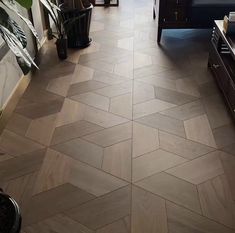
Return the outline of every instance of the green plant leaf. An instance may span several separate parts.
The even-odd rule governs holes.
[[[32,5],[33,1],[32,3],[32,0],[14,0],[17,2],[23,7],[27,9],[30,9]]]

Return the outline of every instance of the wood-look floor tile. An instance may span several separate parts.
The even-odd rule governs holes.
[[[226,125],[230,124],[231,120],[232,120],[222,98],[222,96],[218,95],[214,95],[203,99],[203,101],[206,111],[212,130],[213,129]]]
[[[128,216],[124,218],[101,228],[96,231],[98,233],[111,233],[109,232],[116,233],[130,233],[130,217]]]
[[[204,233],[212,233],[210,232],[219,233],[231,233],[235,232],[231,229],[227,228],[223,225],[219,224],[214,221],[210,220],[207,218],[192,212],[167,201],[167,205],[168,223],[169,231],[173,233]]]
[[[159,143],[158,130],[154,128],[149,127],[135,122],[133,122],[133,146],[132,157],[137,157],[144,154],[148,153],[155,150],[159,148]]]
[[[176,90],[179,92],[189,95],[197,97],[200,97],[200,94],[199,89],[197,83],[193,80],[186,78],[182,79],[180,79],[176,80]]]
[[[16,107],[15,112],[20,114],[26,117],[31,119],[35,119],[53,114],[60,112],[63,105],[64,100],[61,96],[62,99],[57,99],[43,103],[37,103],[28,101],[27,104],[20,105]]]
[[[114,73],[121,76],[126,78],[129,79],[133,79],[133,67],[134,63],[132,62],[134,62],[132,56],[129,60],[127,59],[126,61],[122,61],[115,65],[114,68]]]
[[[111,113],[107,112],[97,109],[91,107],[87,107],[86,110],[84,117],[85,120],[89,122],[93,123],[105,128],[113,127],[113,126],[128,122],[129,120],[125,118],[115,115]]]
[[[71,84],[72,84],[88,81],[92,79],[94,74],[94,70],[88,67],[80,65],[81,64],[77,64],[73,74],[72,77]]]
[[[106,148],[104,150],[104,156],[102,165],[102,169],[107,172],[118,177],[128,181],[131,181],[131,140],[129,140],[114,145]]]
[[[107,111],[109,110],[109,98],[99,95],[95,93],[89,92],[81,94],[72,96],[71,99],[91,106],[102,110]]]
[[[213,130],[213,134],[218,148],[222,148],[230,145],[235,143],[235,128],[234,124],[230,124],[228,125],[227,125],[217,128]]]
[[[186,137],[185,132],[184,126],[182,121],[168,117],[158,113],[154,113],[156,114],[149,115],[142,118],[136,119],[137,122],[144,124],[148,126],[162,130],[182,137]]]
[[[91,229],[95,230],[113,222],[130,214],[130,202],[131,190],[129,186],[127,186],[111,193],[105,195],[89,202],[82,205],[77,208],[71,209],[73,210],[66,211],[66,215]]]
[[[233,155],[235,155],[235,143],[230,145],[229,145],[222,148],[220,149],[223,151],[229,153]]]
[[[219,157],[220,155],[220,151],[216,151],[205,155],[201,157],[188,162],[184,164],[168,170],[166,172],[173,175],[185,180],[194,184],[199,184],[204,182],[215,177],[224,173],[224,170]]]
[[[17,156],[35,151],[43,148],[43,146],[31,140],[24,137],[18,135],[8,130],[4,130],[0,138],[0,148],[4,151],[11,155],[16,156]]]
[[[102,88],[106,86],[107,86],[107,84],[100,82],[92,80],[88,80],[90,81],[80,82],[82,83],[76,83],[71,85],[68,91],[68,96],[71,96],[81,94],[88,92],[93,91],[97,89]]]
[[[225,176],[226,175],[222,175],[206,182],[198,186],[199,195],[202,208],[203,215],[229,227],[234,228],[235,228],[234,220],[233,215],[233,202],[231,192]]]
[[[104,128],[95,124],[83,120],[73,123],[69,124],[59,127],[56,128],[53,135],[51,142],[52,145],[62,143],[66,141],[68,141],[75,138],[84,136],[95,132],[100,130],[104,129]]]
[[[148,115],[165,110],[173,107],[176,106],[176,105],[163,101],[156,99],[155,99],[142,103],[137,104],[133,106],[133,118],[135,119],[143,117],[147,115]]]
[[[161,150],[157,150],[141,156],[134,159],[133,160],[132,177],[133,181],[136,181],[160,172],[182,163],[186,162],[187,160],[172,153]]]
[[[168,110],[161,111],[161,114],[165,115],[181,120],[185,120],[193,118],[200,115],[205,114],[205,112],[203,104],[202,105],[201,101],[196,101],[194,102],[188,103],[180,106],[174,107]]]
[[[101,168],[101,166],[103,155],[103,149],[100,147],[94,144],[88,142],[84,140],[78,138],[67,142],[53,146],[53,150],[54,149],[69,156],[70,156],[76,160],[78,160],[89,164],[96,167]]]
[[[141,189],[137,187],[133,186],[132,193],[132,222],[131,220],[132,226],[132,232],[139,233],[145,232],[154,233],[166,233],[168,232],[167,227],[167,217],[165,205],[165,201],[159,197],[155,195]]]
[[[123,82],[126,82],[127,81],[126,78],[122,77],[112,73],[102,72],[104,71],[98,71],[96,70],[94,74],[93,80],[105,83],[110,85],[114,85],[119,84]]]
[[[134,72],[134,77],[135,79],[145,77],[152,75],[154,75],[162,71],[166,70],[166,68],[156,65],[151,65],[146,67],[135,69]]]
[[[154,175],[136,183],[139,186],[166,199],[183,206],[194,211],[198,213],[201,213],[201,209],[197,190],[196,186],[175,177],[167,174],[165,173],[160,173],[155,175]]]
[[[156,98],[157,98],[164,101],[178,105],[180,105],[194,101],[197,99],[196,97],[188,95],[171,90],[159,87],[155,87],[155,94]]]
[[[128,38],[126,38],[118,40],[118,47],[121,48],[131,51],[133,51],[134,47],[134,41],[132,37]]]
[[[50,81],[47,86],[46,90],[53,93],[64,97],[68,95],[67,94],[71,81],[71,77],[70,75],[67,77],[62,77],[50,80]]]
[[[151,85],[136,81],[134,81],[133,99],[133,103],[136,104],[144,102],[155,98],[155,91],[153,86]]]
[[[184,124],[187,138],[194,141],[207,145],[207,146],[217,148],[217,146],[207,117],[206,115],[202,115],[185,121]]]
[[[86,108],[86,105],[77,102],[66,98],[64,102],[63,106],[60,113],[58,115],[56,121],[56,127],[62,126],[66,124],[70,124],[77,121],[82,120],[84,117],[85,112]]]
[[[89,61],[85,63],[82,64],[84,65],[94,69],[106,72],[108,72],[112,73],[114,71],[114,67],[115,65],[111,63],[108,63],[104,61],[98,60],[91,60],[93,61]]]
[[[69,180],[70,183],[96,196],[100,196],[120,188],[127,185],[128,183],[100,170],[97,169],[87,165],[78,161],[76,162],[74,161],[72,165]]]
[[[31,122],[26,133],[26,137],[27,137],[36,141],[40,143],[41,144],[48,146],[50,145],[51,140],[55,127],[56,122],[57,114],[53,114],[45,117],[36,119]]]
[[[132,83],[131,81],[127,81],[127,82],[115,85],[113,85],[103,88],[100,89],[95,91],[95,93],[103,95],[111,98],[112,97],[113,97],[126,94],[132,92]]]
[[[160,148],[170,152],[175,153],[187,159],[194,159],[202,155],[206,154],[215,150],[215,148],[209,147],[205,145],[194,142],[190,140],[185,139],[181,137],[176,136],[162,131],[159,132]]]
[[[0,181],[5,181],[17,178],[18,177],[23,176],[27,174],[32,173],[39,169],[43,161],[45,153],[45,150],[38,150],[31,153],[22,155],[18,157],[6,160],[0,163]]]
[[[235,202],[235,185],[234,181],[235,169],[234,170],[235,164],[235,157],[229,154],[221,152],[220,154],[220,158],[222,162],[226,176],[228,180],[231,190],[233,199]]]
[[[127,94],[115,97],[112,98],[110,102],[110,107],[109,111],[112,113],[119,115],[128,119],[132,119],[132,95],[129,93]]]
[[[72,160],[67,156],[57,151],[50,149],[48,149],[46,153],[45,158],[36,178],[34,187],[33,194],[38,194],[64,184],[68,182]]]
[[[24,228],[25,232],[30,233],[51,233],[49,232],[58,233],[93,233],[93,231],[75,221],[68,217],[63,214],[59,214],[44,220],[40,222]]]
[[[13,158],[15,158],[13,156],[9,155],[8,154],[4,152],[0,149],[0,162]]]
[[[139,53],[134,53],[134,69],[136,69],[152,65],[152,61],[151,56],[144,54],[137,52]]]
[[[26,132],[31,122],[31,119],[25,117],[19,114],[15,113],[14,112],[7,124],[6,129],[7,129],[20,135],[25,135]]]
[[[34,224],[56,214],[60,213],[90,200],[95,198],[94,196],[70,184],[64,184],[48,191],[44,192],[39,195],[32,196],[28,201],[28,204],[24,211],[23,220],[23,227]]]
[[[132,136],[132,122],[129,122],[127,123],[115,126],[111,128],[105,129],[103,130],[90,135],[83,137],[86,140],[99,145],[105,147],[115,144],[122,141],[130,139]]]

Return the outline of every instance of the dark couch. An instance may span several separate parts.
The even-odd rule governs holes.
[[[159,14],[158,35],[158,42],[160,42],[162,31],[163,29],[192,28],[212,28],[214,20],[223,19],[224,16],[230,14],[228,13],[235,10],[235,0],[175,0],[175,7],[173,4],[174,0],[159,0]],[[158,9],[157,2],[158,0],[155,0],[154,15],[155,17]],[[175,11],[178,11],[178,18],[174,18]],[[183,2],[183,4],[178,4],[178,2]],[[169,1],[171,4],[168,4]]]

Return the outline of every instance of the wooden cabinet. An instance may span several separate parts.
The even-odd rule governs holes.
[[[217,82],[217,83],[223,94],[230,110],[235,118],[235,48],[235,36],[231,37],[227,36],[223,33],[223,21],[215,21],[215,27],[213,31],[209,56],[208,66],[209,66]]]

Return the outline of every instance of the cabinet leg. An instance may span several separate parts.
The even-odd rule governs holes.
[[[162,32],[162,28],[160,27],[158,27],[158,34],[157,39],[158,45],[160,43],[161,39]]]
[[[153,8],[153,18],[155,21],[156,18],[156,14],[154,6]]]

